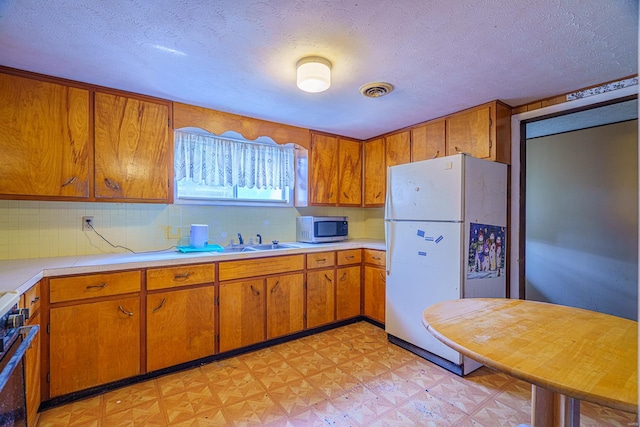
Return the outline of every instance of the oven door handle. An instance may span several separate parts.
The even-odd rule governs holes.
[[[19,364],[21,360],[30,346],[39,329],[38,325],[19,327],[19,333],[23,334],[28,333],[18,348],[4,368],[0,374],[0,393],[2,392],[13,372]]]

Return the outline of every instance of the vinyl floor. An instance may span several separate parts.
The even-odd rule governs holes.
[[[530,384],[484,367],[463,378],[449,372],[388,342],[384,330],[365,322],[360,322],[275,346],[129,386],[91,398],[48,410],[40,414],[38,427],[64,426],[461,426],[511,427],[530,422],[531,394]],[[638,426],[638,415],[581,402],[581,426]]]

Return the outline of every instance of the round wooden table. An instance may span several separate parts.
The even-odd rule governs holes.
[[[436,338],[459,352],[488,366],[532,384],[532,425],[537,426],[560,425],[579,426],[579,399],[628,412],[638,412],[637,376],[638,368],[637,347],[638,343],[637,322],[619,317],[577,308],[546,303],[513,299],[472,298],[440,302],[424,309],[423,324]]]

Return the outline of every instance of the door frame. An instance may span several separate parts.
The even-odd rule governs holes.
[[[510,182],[511,186],[510,209],[510,224],[509,255],[510,259],[509,278],[509,298],[524,298],[525,279],[524,274],[525,216],[524,203],[525,167],[524,162],[526,135],[525,126],[526,122],[545,116],[572,112],[572,110],[583,109],[595,104],[603,103],[638,94],[638,85],[615,90],[526,112],[512,115],[511,120],[511,165]]]

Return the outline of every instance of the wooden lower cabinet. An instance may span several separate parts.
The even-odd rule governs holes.
[[[266,295],[267,305],[266,310],[267,332],[267,339],[271,339],[277,337],[286,335],[304,330],[304,277],[302,273],[290,274],[266,278]]]
[[[137,295],[104,301],[50,308],[50,398],[141,374],[140,359],[140,334],[141,330],[140,299]]]
[[[361,268],[358,264],[357,266],[343,267],[337,269],[336,293],[336,320],[342,320],[360,315],[361,311]]]
[[[308,271],[307,276],[307,328],[311,328],[325,324],[332,323],[335,319],[335,271],[332,269],[318,270]]]
[[[29,427],[36,427],[38,418],[38,411],[41,401],[41,397],[40,366],[41,368],[40,358],[41,352],[40,339],[42,331],[38,331],[25,355],[25,385],[27,416],[27,422]],[[29,319],[28,325],[40,325],[40,314],[38,313]]]
[[[364,315],[379,322],[384,323],[385,321],[386,282],[385,269],[368,265],[365,265],[364,270]]]
[[[219,287],[220,341],[220,352],[228,351],[264,341],[265,337],[265,319],[266,311],[264,294],[265,288],[264,279],[255,279],[221,283]]]
[[[194,360],[214,354],[214,287],[212,283],[206,286],[148,294],[146,307],[147,315],[146,322],[147,344],[147,371],[153,371]]]

